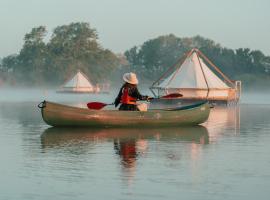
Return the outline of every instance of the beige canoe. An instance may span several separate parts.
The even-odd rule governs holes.
[[[79,126],[102,127],[139,127],[137,128],[148,126],[154,127],[167,126],[173,126],[196,125],[200,124],[204,122],[208,119],[210,111],[210,106],[207,102],[203,102],[179,108],[171,109],[165,109],[161,110],[157,109],[153,110],[149,110],[145,112],[139,111],[129,111],[107,110],[92,110],[88,109],[69,106],[51,102],[45,101],[38,105],[41,109],[42,116],[44,121],[49,125],[54,126]]]

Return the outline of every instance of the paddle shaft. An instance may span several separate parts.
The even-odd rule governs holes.
[[[110,105],[114,105],[114,103],[106,104],[108,103],[96,102],[89,102],[88,104],[87,102],[87,106],[90,110],[91,109],[99,110],[106,106]],[[161,97],[155,98],[148,98],[146,101],[152,100],[155,99],[159,99],[163,98],[165,99],[176,98],[181,97],[184,95],[177,93],[171,93],[173,94],[169,94]],[[144,101],[146,100],[138,100],[140,101]]]

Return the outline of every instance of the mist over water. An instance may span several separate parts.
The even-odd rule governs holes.
[[[135,129],[97,129],[85,128],[74,129],[66,128],[62,129],[50,127],[43,122],[37,104],[44,100],[49,100],[84,107],[86,102],[93,101],[100,101],[111,104],[118,92],[118,88],[109,94],[86,94],[80,95],[55,93],[55,90],[35,89],[22,89],[6,88],[0,90],[0,156],[1,160],[0,199],[80,199],[176,199],[180,197],[184,199],[241,199],[245,200],[262,199],[268,199],[270,182],[270,160],[269,156],[270,130],[270,95],[266,93],[243,93],[240,106],[232,107],[217,107],[212,110],[208,121],[201,126],[189,127],[176,127],[144,129],[139,127]],[[143,94],[148,93],[147,89],[139,88]]]
[[[56,93],[56,89],[47,89],[33,88],[29,89],[17,88],[0,88],[0,102],[40,102],[44,100],[50,101],[61,102],[77,102],[79,103],[93,101],[104,101],[108,103],[113,102],[117,95],[122,84],[118,84],[118,87],[116,86],[112,88],[109,94],[67,94]],[[241,97],[240,104],[270,104],[270,91],[246,91],[248,92],[243,92]],[[150,90],[146,87],[141,87],[139,84],[138,88],[142,95],[146,95],[153,96]]]

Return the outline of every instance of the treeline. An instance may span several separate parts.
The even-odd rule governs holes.
[[[223,47],[212,40],[198,36],[187,38],[180,38],[170,34],[171,35],[162,36],[146,41],[140,46],[135,46],[124,53],[129,63],[130,70],[137,72],[142,77],[147,80],[154,80],[161,76],[167,69],[175,64],[185,53],[193,48],[198,48],[216,65],[230,78],[234,80],[242,80],[245,85],[250,86],[255,84],[260,85],[265,85],[266,81],[270,84],[270,57],[264,55],[261,51],[240,48],[235,50]]]
[[[42,26],[34,28],[30,32],[25,35],[23,47],[18,54],[8,56],[0,60],[0,85],[2,81],[16,85],[29,85],[34,86],[49,85],[58,86],[72,76],[79,69],[85,73],[94,82],[100,82],[113,80],[119,81],[121,74],[128,71],[132,71],[137,73],[142,83],[147,83],[148,85],[159,77],[170,67],[176,63],[185,53],[193,48],[198,48],[208,57],[230,78],[234,80],[242,80],[245,85],[266,85],[270,83],[270,57],[265,55],[260,51],[240,48],[235,50],[223,47],[212,40],[198,36],[187,38],[183,38],[177,37],[172,34],[158,37],[147,41],[139,46],[135,46],[125,52],[125,56],[115,54],[109,50],[104,48],[99,44],[97,31],[90,27],[89,23],[70,23],[72,24],[55,27],[52,34],[48,39],[46,27]]]
[[[70,24],[56,27],[53,32],[48,42],[45,42],[47,32],[46,27],[42,26],[33,28],[30,33],[27,33],[24,38],[24,44],[18,55],[11,55],[2,59],[0,68],[2,77],[0,77],[3,81],[11,83],[15,85],[30,85],[34,86],[45,85],[57,85],[61,84],[71,76],[79,69],[88,75],[93,81],[98,82],[106,79],[109,75],[119,64],[117,56],[109,50],[103,48],[98,42],[98,35],[96,30],[90,27],[89,23],[72,23]]]

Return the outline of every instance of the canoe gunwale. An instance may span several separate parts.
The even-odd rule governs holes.
[[[190,105],[183,106],[179,107],[170,108],[158,109],[149,109],[146,111],[133,111],[131,112],[136,112],[140,113],[142,112],[159,111],[177,111],[190,109],[198,107],[203,105],[209,103],[208,101],[201,101],[203,102],[198,102],[194,104]],[[127,112],[128,111],[123,110],[101,110],[89,109],[76,107],[68,105],[58,104],[58,103],[54,103],[52,104],[56,104],[74,109],[81,109],[85,110],[98,112],[101,111],[108,111],[106,112],[112,111],[123,112]],[[44,100],[38,104],[38,107],[42,109],[46,107],[46,103],[49,101]],[[51,103],[53,102],[48,102]]]

